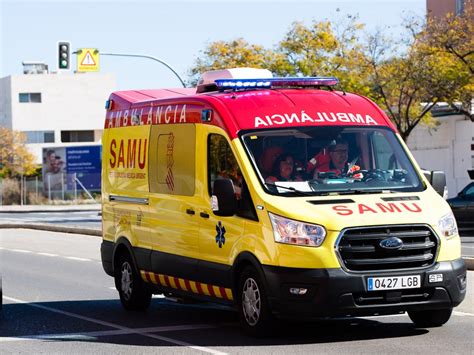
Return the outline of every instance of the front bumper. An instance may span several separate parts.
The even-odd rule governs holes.
[[[268,266],[262,266],[266,282],[267,296],[273,311],[278,316],[288,318],[308,318],[338,316],[357,316],[381,314],[393,314],[405,311],[439,309],[452,308],[460,304],[466,295],[466,267],[462,258],[449,262],[440,262],[427,269],[383,272],[352,273],[339,269],[302,269]],[[404,275],[421,275],[421,287],[414,289],[379,291],[367,291],[367,277],[402,276]],[[294,295],[289,292],[289,288],[307,288],[307,293],[303,295]],[[433,274],[443,274],[442,281],[438,282],[430,282],[429,275]]]

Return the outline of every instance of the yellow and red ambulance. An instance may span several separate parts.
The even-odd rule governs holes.
[[[255,335],[270,330],[273,317],[307,318],[390,314],[406,312],[417,326],[439,326],[448,321],[454,307],[462,301],[466,292],[466,268],[460,254],[460,240],[455,220],[449,206],[428,182],[393,125],[381,109],[365,97],[335,90],[336,78],[275,78],[266,70],[238,68],[205,73],[196,88],[122,91],[112,93],[108,102],[103,138],[102,207],[103,224],[102,261],[105,271],[114,278],[123,306],[128,309],[146,309],[155,293],[222,303],[237,306],[243,329]]]

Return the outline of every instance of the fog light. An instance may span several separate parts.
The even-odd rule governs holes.
[[[467,274],[462,274],[464,275],[460,275],[457,277],[460,289],[463,290],[466,288],[467,284]]]
[[[305,288],[290,288],[289,290],[291,294],[296,295],[304,295],[306,294],[308,290]]]

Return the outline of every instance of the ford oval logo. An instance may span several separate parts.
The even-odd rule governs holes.
[[[383,240],[379,242],[380,247],[384,248],[385,249],[400,249],[403,245],[403,241],[399,238],[395,237],[391,237]]]

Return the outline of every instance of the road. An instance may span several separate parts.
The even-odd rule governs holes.
[[[239,331],[236,312],[229,308],[207,304],[181,305],[162,298],[155,298],[148,312],[128,312],[122,309],[112,279],[103,272],[100,261],[100,238],[94,237],[18,229],[12,230],[0,230],[3,267],[3,286],[4,298],[3,317],[0,323],[0,348],[2,352],[53,353],[128,353],[132,352],[149,353],[209,353],[213,354],[268,353],[285,354],[289,353],[360,354],[398,353],[423,354],[427,352],[461,354],[472,354],[474,350],[474,272],[469,272],[468,278],[469,288],[467,300],[457,307],[449,323],[440,328],[426,329],[416,329],[406,315],[342,319],[309,323],[281,323],[275,337],[268,339],[253,339],[245,336]]]
[[[58,211],[50,211],[46,212],[16,212],[0,213],[0,223],[46,223],[67,226],[80,226],[86,228],[101,229],[101,217],[98,211],[66,211],[62,212]]]

